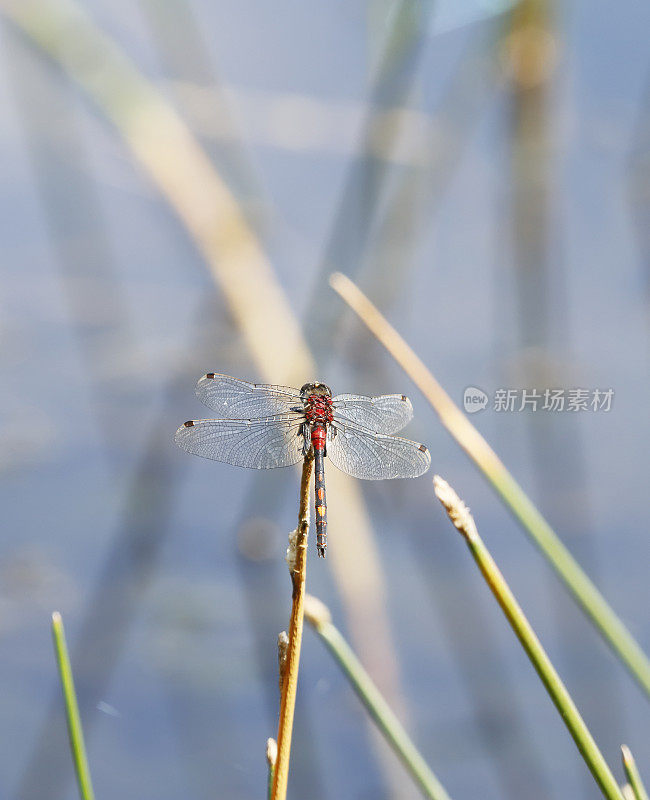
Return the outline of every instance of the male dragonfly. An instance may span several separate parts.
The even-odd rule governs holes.
[[[313,447],[315,474],[315,507],[318,556],[325,557],[327,515],[324,472],[325,455],[338,469],[354,477],[369,480],[419,477],[430,467],[430,455],[427,447],[419,443],[392,435],[400,430],[412,419],[413,413],[411,402],[405,395],[397,394],[369,397],[351,394],[332,395],[331,388],[320,382],[306,383],[300,390],[279,385],[255,384],[222,374],[208,373],[199,380],[196,389],[197,397],[208,407],[219,414],[220,419],[192,420],[184,423],[175,434],[175,442],[189,453],[238,466],[260,469],[290,466],[299,463]]]

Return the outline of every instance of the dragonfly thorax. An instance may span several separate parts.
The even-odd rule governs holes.
[[[331,423],[333,420],[333,403],[331,395],[325,395],[313,393],[307,396],[305,400],[305,418],[308,423]]]

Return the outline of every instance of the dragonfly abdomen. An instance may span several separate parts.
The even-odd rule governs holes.
[[[324,558],[326,553],[327,543],[327,512],[325,488],[324,463],[324,457],[326,437],[326,430],[324,426],[316,424],[311,430],[311,439],[314,451],[315,487],[316,538],[318,555]]]

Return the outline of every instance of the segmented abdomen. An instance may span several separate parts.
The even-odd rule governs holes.
[[[316,533],[318,555],[324,558],[327,546],[327,512],[325,488],[324,463],[324,453],[326,433],[324,427],[316,426],[312,431],[312,442],[314,449],[315,489]]]

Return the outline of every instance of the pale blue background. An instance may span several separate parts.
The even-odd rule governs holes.
[[[548,97],[548,231],[546,252],[514,255],[512,240],[512,96],[495,64],[507,17],[485,15],[486,4],[438,8],[380,91],[371,85],[396,8],[391,3],[115,2],[86,2],[87,10],[184,114],[248,213],[321,363],[320,379],[345,392],[407,392],[417,412],[408,433],[430,445],[434,470],[448,478],[473,508],[479,527],[620,779],[618,744],[627,742],[650,782],[649,703],[583,618],[549,569],[408,380],[327,289],[325,277],[332,266],[357,277],[458,403],[468,384],[490,391],[551,373],[565,386],[614,387],[614,410],[602,415],[476,415],[473,419],[649,652],[648,571],[648,267],[650,6],[640,3],[571,2],[555,11],[560,54]],[[245,345],[191,240],[111,128],[65,76],[3,19],[0,35],[0,236],[2,244],[0,429],[3,535],[0,541],[0,798],[69,800],[75,793],[48,627],[54,608],[65,614],[97,796],[149,800],[261,798],[265,790],[264,742],[276,729],[277,697],[275,638],[289,615],[284,540],[295,519],[295,473],[256,474],[190,458],[170,441],[179,422],[202,413],[193,395],[194,380],[208,370],[258,379]],[[387,582],[387,603],[412,734],[452,797],[489,799],[597,797],[595,787],[558,716],[432,493],[427,479],[362,485]],[[366,800],[389,797],[360,706],[319,641],[306,631],[290,789],[292,798]],[[415,169],[366,158],[363,117],[407,103],[431,122],[430,167]],[[235,138],[223,140],[218,113],[199,115],[187,100],[190,87],[227,87]],[[328,569],[311,554],[309,582],[344,628],[342,610]],[[237,530],[266,511],[263,560],[251,562],[237,546]],[[547,294],[520,291],[517,275],[528,267],[545,276]],[[312,323],[315,304],[346,324]],[[272,119],[288,96],[296,117]],[[282,138],[294,126],[298,147]],[[405,777],[402,797],[416,796]]]

